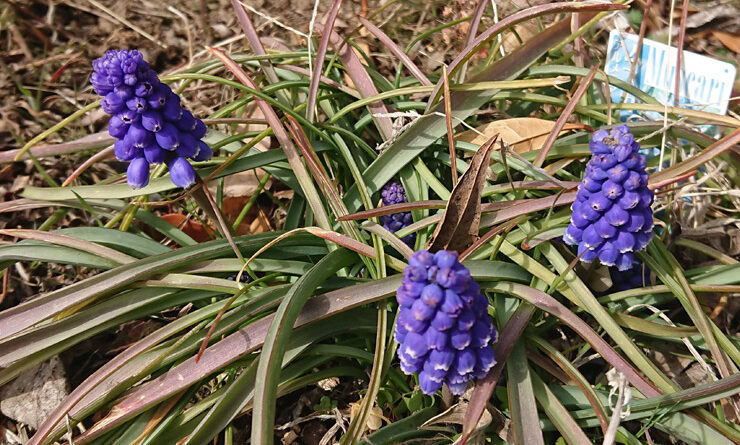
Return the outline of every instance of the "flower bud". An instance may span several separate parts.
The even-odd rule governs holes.
[[[203,141],[198,141],[198,149],[196,153],[190,158],[197,162],[199,162],[207,160],[211,158],[213,153],[211,148]]]
[[[180,157],[175,157],[168,165],[172,182],[176,185],[183,188],[187,188],[194,184],[196,174],[193,168],[186,158]]]
[[[146,159],[142,157],[138,157],[131,161],[127,169],[127,182],[132,189],[140,189],[147,185],[149,180],[149,164]]]
[[[160,164],[166,161],[166,154],[167,152],[160,147],[155,143],[145,146],[143,152],[145,157],[150,164]]]
[[[124,162],[128,162],[143,155],[142,149],[140,147],[136,147],[131,141],[124,138],[117,140],[114,144],[114,153],[117,159]]]
[[[408,202],[404,189],[398,182],[390,182],[381,189],[382,205],[390,205]],[[401,212],[393,214],[380,216],[380,220],[383,226],[388,230],[394,233],[413,223],[411,212]],[[412,248],[414,244],[417,234],[413,233],[403,238],[402,241]]]

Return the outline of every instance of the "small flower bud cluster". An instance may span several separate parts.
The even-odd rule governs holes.
[[[138,50],[109,50],[105,56],[94,61],[91,82],[97,94],[102,95],[101,106],[105,112],[112,115],[108,128],[109,134],[118,140],[114,143],[114,152],[119,161],[130,162],[127,172],[128,183],[134,190],[148,185],[150,164],[166,163],[169,167],[171,179],[175,185],[185,188],[195,183],[195,172],[188,160],[201,161],[209,159],[212,154],[211,148],[201,140],[207,131],[204,123],[182,107],[180,97],[165,84],[161,82]]]
[[[396,295],[400,307],[395,330],[395,339],[399,343],[398,354],[403,372],[409,375],[418,372],[419,384],[423,394],[434,394],[445,382],[453,394],[462,394],[470,378],[483,378],[496,362],[491,344],[495,341],[497,334],[487,310],[489,301],[480,291],[480,287],[472,278],[468,269],[459,262],[457,252],[439,251],[433,254],[426,250],[419,250],[412,255],[404,272],[403,282]]]
[[[241,276],[239,281],[242,283],[249,283],[253,282],[251,277],[247,272],[242,272]],[[226,277],[227,280],[233,281],[237,281],[238,274],[234,274]]]
[[[639,261],[635,261],[633,268],[624,271],[620,271],[616,268],[609,268],[612,284],[611,291],[614,292],[629,290],[651,285],[650,269],[645,265]]]
[[[566,243],[577,246],[581,261],[590,262],[595,259],[608,266],[615,266],[621,271],[633,268],[634,253],[643,250],[652,237],[653,218],[651,206],[655,195],[647,186],[646,157],[638,152],[640,147],[626,126],[619,126],[610,131],[600,130],[594,133],[590,146],[593,155],[586,167],[585,176],[579,185],[576,199],[572,206],[571,221],[563,237]]]
[[[394,181],[389,183],[384,186],[381,192],[382,204],[385,205],[404,203],[408,202],[407,196],[402,185]],[[411,212],[405,211],[381,216],[381,223],[386,229],[394,233],[411,224],[413,221]],[[412,233],[401,239],[404,243],[413,248],[416,238],[416,233]]]

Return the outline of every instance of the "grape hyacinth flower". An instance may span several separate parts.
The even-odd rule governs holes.
[[[382,201],[382,205],[389,205],[409,202],[408,201],[405,191],[402,185],[394,181],[386,184],[381,191]],[[381,222],[384,228],[394,233],[413,223],[411,212],[405,211],[381,216]],[[416,232],[403,237],[402,241],[409,246],[413,247],[416,240]]]
[[[651,206],[655,195],[647,186],[646,157],[638,152],[640,147],[626,126],[619,126],[610,131],[600,130],[594,133],[590,146],[592,157],[587,164],[584,178],[579,185],[577,195],[572,207],[571,221],[564,234],[563,238],[566,243],[577,246],[581,261],[590,262],[595,259],[608,266],[615,266],[621,271],[631,269],[635,260],[634,253],[644,249],[652,237],[653,217]]]
[[[458,261],[458,253],[451,251],[439,251],[433,254],[426,250],[415,251],[409,260],[409,265],[405,268],[403,281],[397,292],[397,300],[400,306],[394,334],[396,340],[399,344],[398,353],[402,371],[408,375],[418,372],[419,384],[423,394],[434,394],[445,382],[453,394],[460,395],[471,378],[483,378],[496,362],[491,344],[496,341],[497,332],[488,313],[488,300],[480,291],[480,287],[472,278],[468,269]]]
[[[650,269],[640,261],[635,261],[632,268],[627,270],[621,271],[615,268],[609,268],[612,283],[611,292],[624,291],[651,285]]]
[[[114,152],[119,161],[130,162],[127,171],[128,184],[135,190],[148,185],[150,164],[167,163],[172,182],[179,187],[188,188],[195,182],[196,174],[188,159],[201,162],[212,157],[212,150],[202,139],[206,132],[205,124],[182,107],[179,96],[158,79],[157,75],[149,66],[138,50],[108,50],[105,56],[94,61],[91,82],[96,93],[102,96],[101,105],[105,112],[112,115],[108,127],[109,134],[118,140],[114,143]]]

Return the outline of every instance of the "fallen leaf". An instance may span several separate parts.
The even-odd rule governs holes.
[[[258,215],[249,225],[249,231],[245,233],[240,233],[239,231],[236,233],[243,234],[254,234],[268,232],[273,230],[270,224],[269,220],[262,209],[259,209]],[[239,230],[242,226],[241,224]]]
[[[258,186],[261,178],[267,173],[261,169],[240,172],[229,175],[224,178],[223,193],[223,197],[251,197],[254,193]],[[211,181],[209,184],[209,190],[213,196],[216,196],[217,186],[217,181]],[[268,180],[265,188],[269,189],[273,180]]]
[[[596,262],[586,263],[579,262],[576,267],[583,270],[583,272],[579,274],[591,289],[596,292],[606,292],[612,288],[613,284],[608,267]]]
[[[473,130],[468,130],[458,134],[456,140],[478,145],[482,144],[493,135],[498,134],[500,139],[507,144],[517,153],[523,153],[540,149],[555,125],[554,121],[525,117],[527,118],[514,118],[495,121],[484,124]],[[561,134],[569,130],[586,128],[583,124],[566,123]]]
[[[273,191],[273,195],[276,199],[281,200],[287,199],[288,200],[292,200],[294,196],[294,191],[291,189],[287,189],[283,190]]]
[[[224,196],[222,201],[221,210],[223,214],[226,219],[232,222],[236,219],[246,204],[249,200],[249,196],[229,196],[231,197]],[[254,216],[254,212],[253,210],[249,212]],[[243,221],[249,219],[245,217]]]
[[[468,410],[469,402],[463,395],[457,403],[448,409],[426,421],[420,428],[435,431],[446,431],[449,429],[440,425],[463,425]],[[471,445],[477,445],[485,443],[484,431],[493,423],[496,431],[502,438],[508,436],[508,426],[505,421],[497,418],[495,423],[490,409],[485,409],[481,418],[473,431],[467,439],[466,444]],[[498,413],[502,417],[504,416],[499,411]]]
[[[728,32],[713,30],[712,35],[718,40],[726,47],[735,53],[740,54],[740,35],[728,33]]]
[[[505,53],[509,53],[521,46],[522,42],[528,41],[538,30],[532,30],[533,24],[525,23],[515,25],[512,32],[509,32],[504,35],[502,43]]]
[[[236,229],[236,234],[241,235],[261,233],[272,230],[271,224],[269,219],[262,209],[255,203],[241,221],[239,225]],[[223,215],[230,224],[234,222],[249,200],[249,196],[242,196],[238,197],[224,197],[221,208]]]
[[[440,223],[435,230],[429,245],[429,250],[433,252],[443,249],[447,250],[462,251],[478,238],[481,210],[481,193],[489,169],[491,153],[498,138],[497,134],[482,145],[475,154],[472,159],[469,167],[453,190],[446,207]]]
[[[176,227],[181,227],[182,231],[198,242],[203,242],[211,240],[215,234],[215,231],[212,227],[206,226],[197,221],[189,220],[185,221],[186,217],[185,215],[178,213],[171,213],[160,216],[161,218]]]
[[[9,193],[15,193],[24,188],[30,183],[30,176],[26,175],[17,175],[14,179],[8,190]]]
[[[710,378],[708,374],[694,358],[684,356],[676,351],[671,351],[677,349],[672,347],[667,350],[653,350],[647,351],[648,356],[667,376],[673,380],[683,388],[691,388],[709,382]]]

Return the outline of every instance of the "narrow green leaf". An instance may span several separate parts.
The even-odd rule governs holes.
[[[376,432],[367,436],[366,440],[358,442],[358,445],[394,445],[403,443],[407,443],[412,439],[429,436],[433,433],[429,431],[419,430],[419,427],[438,413],[438,409],[435,405],[415,412],[411,415],[382,428]]]
[[[7,229],[5,230],[0,230],[0,234],[25,239],[29,239],[43,242],[55,245],[67,247],[79,250],[96,255],[104,259],[120,264],[124,264],[131,263],[135,258],[102,245],[64,234],[56,232],[47,232],[34,230],[20,229]]]
[[[286,344],[293,326],[305,303],[319,285],[338,270],[347,265],[355,257],[354,253],[344,249],[338,249],[326,256],[306,274],[293,284],[277,310],[266,334],[257,369],[256,378],[261,384],[255,394],[255,409],[252,419],[252,427],[251,438],[252,442],[267,445],[272,444],[274,437],[273,433],[277,385],[276,377],[281,366]]]
[[[530,373],[533,391],[538,404],[542,407],[548,417],[553,423],[569,445],[592,445],[592,443],[567,410],[555,395],[536,373]]]
[[[0,269],[3,269],[18,261],[37,261],[61,264],[69,264],[107,270],[118,266],[118,263],[112,261],[90,253],[68,247],[50,245],[45,243],[23,241],[13,244],[0,246]],[[2,332],[0,328],[0,338],[3,337]]]
[[[509,400],[509,407],[511,411],[511,423],[514,434],[514,442],[518,445],[544,445],[544,440],[541,429],[532,426],[540,424],[534,393],[531,375],[524,347],[521,342],[516,342],[507,361],[507,385]]]
[[[255,380],[257,373],[257,360],[255,360],[235,379],[223,393],[183,444],[188,445],[206,444],[221,431],[241,412],[252,405],[255,392]],[[374,328],[374,324],[369,319],[371,312],[367,310],[347,311],[346,315],[337,320],[330,319],[318,324],[298,329],[295,336],[290,340],[282,361],[283,366],[295,358],[311,344],[325,337],[348,330],[355,332]],[[289,384],[294,388],[297,382],[289,382],[287,369],[280,373],[281,389],[276,393],[285,393]],[[322,361],[332,356],[325,355],[317,357]],[[305,384],[298,381],[298,385]]]
[[[126,287],[133,281],[145,279],[183,265],[220,256],[230,251],[230,246],[223,240],[216,240],[153,256],[120,266],[52,292],[40,296],[28,302],[17,305],[0,313],[0,339],[4,338],[40,322],[69,308],[88,303],[92,300],[116,293]],[[253,253],[280,233],[268,233],[237,238],[236,243],[246,252]],[[295,237],[282,242],[292,244],[300,239]]]

